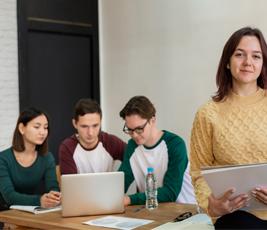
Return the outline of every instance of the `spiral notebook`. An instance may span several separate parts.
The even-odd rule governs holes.
[[[30,212],[36,214],[48,213],[49,212],[59,211],[61,210],[61,206],[57,206],[52,208],[44,208],[40,206],[31,206],[17,205],[14,205],[10,206],[10,209],[13,209],[23,211]]]

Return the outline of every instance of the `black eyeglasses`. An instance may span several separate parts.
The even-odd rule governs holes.
[[[182,221],[192,216],[192,213],[190,212],[185,212],[181,214],[174,219],[173,222],[177,222]]]
[[[141,126],[139,126],[133,129],[128,128],[126,125],[126,123],[123,128],[123,132],[127,133],[125,134],[133,135],[134,131],[136,134],[141,134],[143,133],[146,126],[149,121],[148,119],[145,124]]]

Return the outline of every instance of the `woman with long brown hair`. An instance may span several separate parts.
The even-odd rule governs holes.
[[[14,133],[12,144],[12,147],[9,148],[0,153],[0,205],[1,209],[6,209],[11,205],[29,205],[47,207],[53,207],[59,204],[61,199],[56,175],[54,158],[52,154],[48,152],[48,143],[49,125],[48,116],[42,111],[35,108],[28,108],[21,113],[18,119]]]
[[[242,228],[249,229],[267,228],[267,223],[247,212],[239,211],[249,203],[250,196],[254,197],[264,204],[267,204],[267,187],[255,185],[250,194],[240,194],[233,197],[234,188],[230,188],[226,191],[222,191],[223,196],[216,198],[200,173],[201,167],[244,164],[258,163],[267,162],[267,95],[266,91],[267,69],[267,46],[263,35],[259,29],[248,27],[244,27],[233,33],[225,45],[218,68],[216,79],[218,89],[216,95],[207,103],[198,110],[194,122],[191,137],[191,157],[190,155],[192,181],[194,186],[199,206],[207,212],[212,217],[219,218],[214,226],[217,228]]]

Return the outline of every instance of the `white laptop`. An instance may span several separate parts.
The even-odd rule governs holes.
[[[75,174],[61,175],[62,208],[62,217],[73,216],[92,215],[107,214],[120,213],[124,212],[124,205],[123,201],[124,197],[124,172],[105,172],[101,173]]]

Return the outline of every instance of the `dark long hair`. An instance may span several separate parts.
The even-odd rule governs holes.
[[[229,64],[231,56],[232,56],[241,39],[245,36],[254,36],[258,38],[262,51],[263,60],[263,64],[262,68],[261,73],[257,80],[257,85],[262,88],[266,88],[267,72],[267,46],[266,42],[262,33],[258,28],[245,27],[240,29],[231,35],[224,47],[221,58],[219,64],[216,76],[216,84],[218,88],[217,93],[211,98],[217,102],[224,100],[229,93],[232,88],[232,77],[230,69],[226,67]]]
[[[25,149],[24,140],[22,135],[19,130],[19,124],[21,123],[25,126],[26,126],[28,122],[41,115],[44,115],[46,118],[49,124],[49,118],[47,114],[39,109],[32,107],[30,107],[21,112],[18,118],[16,125],[16,127],[14,131],[12,143],[12,148],[17,151],[20,152],[24,151]],[[41,145],[37,145],[36,148],[37,152],[42,155],[46,154],[48,151],[48,141],[49,129],[49,125],[48,127],[48,134],[45,140]]]

